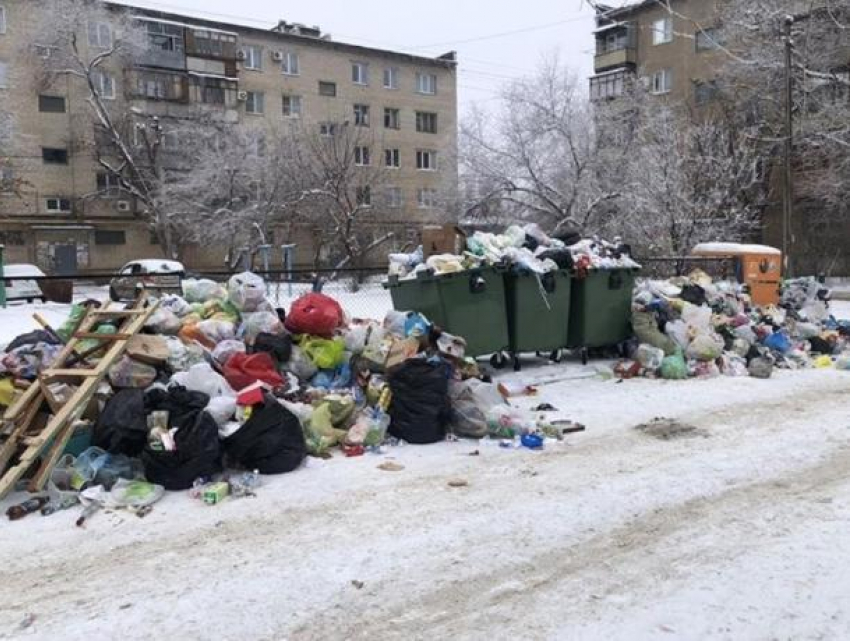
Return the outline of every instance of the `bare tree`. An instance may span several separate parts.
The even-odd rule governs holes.
[[[461,158],[465,174],[487,188],[476,203],[469,203],[467,207],[492,209],[495,202],[500,202],[506,214],[515,218],[535,220],[550,230],[558,230],[566,226],[582,229],[589,227],[598,208],[618,195],[616,190],[605,190],[597,179],[597,149],[593,116],[583,92],[579,89],[577,77],[554,58],[544,62],[535,76],[510,83],[503,90],[499,107],[494,114],[474,109],[461,128]]]
[[[382,225],[377,213],[387,205],[386,199],[391,197],[382,189],[386,181],[383,158],[378,156],[382,148],[368,127],[355,125],[343,119],[325,121],[317,129],[301,129],[299,136],[301,183],[305,197],[300,208],[302,220],[308,221],[319,230],[317,241],[317,262],[324,246],[328,251],[334,266],[361,268],[369,252],[392,239],[394,235]]]
[[[146,35],[128,13],[94,0],[45,0],[38,12],[41,22],[37,25],[33,55],[41,62],[42,72],[35,80],[43,89],[62,79],[69,79],[73,90],[81,92],[87,103],[93,134],[90,144],[93,157],[108,178],[108,182],[135,199],[141,216],[147,221],[167,256],[178,259],[182,243],[187,238],[180,233],[187,228],[186,211],[173,211],[164,188],[170,179],[169,169],[180,164],[174,160],[181,148],[168,149],[169,136],[175,135],[160,119],[131,108],[117,90],[118,79],[149,45]]]

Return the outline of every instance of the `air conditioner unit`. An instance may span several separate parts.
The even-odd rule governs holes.
[[[279,51],[274,51],[272,52],[271,53],[272,59],[277,62],[282,62],[284,57],[284,56],[283,52]]]
[[[247,101],[248,97],[248,92],[246,91],[238,91],[237,96],[237,100],[243,102]]]
[[[247,57],[247,53],[243,50],[238,50],[236,54],[236,56],[237,60],[244,61]]]
[[[131,211],[131,205],[130,201],[124,200],[118,200],[116,204],[117,211],[126,213]]]

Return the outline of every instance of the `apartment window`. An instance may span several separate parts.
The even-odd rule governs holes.
[[[12,168],[8,166],[0,166],[0,193],[14,191],[14,173]],[[0,234],[0,245],[3,245],[2,234]]]
[[[100,71],[95,71],[92,76],[93,81],[97,95],[103,99],[108,99],[110,100],[115,98],[115,88],[113,78],[107,73]]]
[[[590,96],[592,100],[618,97],[623,95],[627,80],[627,72],[617,71],[616,72],[603,74],[590,79]]]
[[[672,79],[672,70],[668,69],[663,69],[656,72],[652,75],[651,88],[651,93],[658,95],[669,93],[671,91]]]
[[[695,46],[697,52],[716,50],[721,46],[719,29],[713,28],[706,28],[699,31],[695,34]]]
[[[654,21],[652,28],[652,39],[653,45],[659,45],[672,42],[673,38],[673,27],[672,18],[668,16]]]
[[[39,111],[46,113],[63,113],[66,111],[65,98],[53,96],[39,95]]]
[[[356,126],[369,127],[370,125],[370,109],[368,105],[358,104],[354,104],[354,121]]]
[[[8,78],[8,64],[4,62],[0,61],[0,89],[4,89],[7,88]]]
[[[384,108],[384,124],[385,128],[399,130],[400,128],[400,110],[393,108]]]
[[[226,57],[235,57],[235,51],[236,37],[228,34],[202,29],[193,29],[192,34],[194,38],[194,53],[219,58]]]
[[[437,132],[437,114],[428,112],[416,112],[416,128],[417,132],[436,134]]]
[[[437,169],[437,154],[435,151],[421,150],[416,151],[416,165],[418,170],[432,171]]]
[[[403,199],[402,188],[394,186],[390,186],[386,188],[386,201],[387,207],[395,209],[403,207]]]
[[[437,93],[437,79],[436,75],[430,74],[417,73],[416,78],[416,89],[419,94],[434,95]]]
[[[606,53],[618,51],[625,49],[630,46],[630,33],[628,28],[610,29],[602,38],[597,38],[598,53]]]
[[[126,244],[126,240],[125,231],[121,230],[95,230],[95,245],[122,245]]]
[[[437,193],[435,189],[429,188],[418,189],[417,198],[418,207],[424,209],[429,209],[437,206]]]
[[[389,67],[384,69],[383,76],[383,85],[385,89],[390,89],[394,90],[398,89],[399,69],[395,67]]]
[[[335,136],[336,132],[336,123],[322,123],[319,125],[320,135],[330,137]]]
[[[42,156],[44,164],[68,164],[68,154],[67,149],[57,148],[42,148]]]
[[[397,149],[385,149],[385,166],[389,168],[400,168],[400,150],[396,148]]]
[[[354,159],[355,165],[360,166],[369,166],[371,163],[370,147],[366,146],[356,146],[354,149]]]
[[[45,198],[44,204],[46,213],[71,213],[71,203],[70,199],[61,198],[57,198]]]
[[[158,73],[147,71],[143,72],[139,71],[136,81],[136,95],[150,99],[179,101],[186,99],[186,89],[180,76],[174,74]],[[215,79],[205,79],[209,82]]]
[[[106,172],[96,172],[96,187],[99,192],[104,192],[110,195],[114,195],[119,190],[120,186],[118,178],[115,176]]]
[[[319,81],[319,95],[330,97],[336,97],[337,93],[336,83],[332,82],[324,81]]]
[[[4,6],[0,6],[0,34],[6,34],[6,14]]]
[[[7,231],[5,232],[0,232],[0,245],[11,246],[22,246],[26,245],[26,239],[24,233],[19,231]]]
[[[284,52],[282,62],[282,74],[295,76],[300,75],[300,64],[299,55],[294,52]]]
[[[704,105],[716,99],[719,93],[719,88],[716,81],[712,80],[713,81],[697,82],[694,85],[694,95],[695,103],[699,105]]]
[[[258,70],[262,70],[262,49],[260,46],[252,45],[248,45],[243,48],[244,60],[244,67],[247,69]]]
[[[178,52],[184,52],[183,28],[179,26],[160,23],[158,22],[145,22],[145,28],[150,48],[155,51]],[[200,42],[196,40],[196,46]]]
[[[370,185],[356,188],[356,201],[358,206],[368,207],[372,205],[372,194]]]
[[[302,115],[302,100],[301,96],[289,95],[284,95],[282,99],[282,106],[283,114],[285,117],[298,118]]]
[[[201,87],[201,99],[203,104],[225,105],[225,88],[219,79],[209,78],[205,78]]]
[[[262,115],[264,112],[264,93],[248,91],[247,93],[246,106],[246,113],[257,115]]]
[[[365,85],[369,85],[369,67],[367,63],[355,62],[352,65],[352,82],[356,84]]]
[[[110,48],[112,45],[112,34],[109,24],[105,23],[90,22],[88,25],[88,41],[90,46],[106,49]]]

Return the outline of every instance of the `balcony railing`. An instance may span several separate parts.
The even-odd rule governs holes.
[[[632,47],[624,47],[611,51],[598,53],[595,57],[594,63],[594,67],[597,73],[609,69],[630,65],[635,65],[637,62],[637,55],[636,48]]]

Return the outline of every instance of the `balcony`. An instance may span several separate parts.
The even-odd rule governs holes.
[[[594,59],[594,68],[597,73],[618,67],[633,66],[637,64],[637,52],[635,47],[623,47],[615,50],[601,52],[597,53]]]

